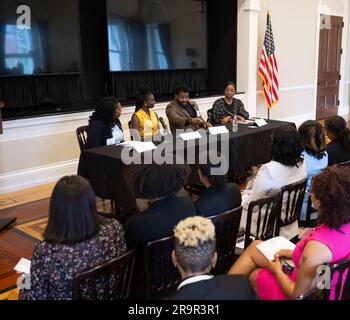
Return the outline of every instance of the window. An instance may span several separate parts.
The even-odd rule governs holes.
[[[32,33],[32,29],[18,29],[15,24],[7,24],[5,28],[5,67],[8,69],[15,69],[21,74],[33,74],[34,70],[33,44]]]
[[[168,59],[164,51],[161,40],[160,31],[160,26],[161,25],[152,23],[147,25],[149,42],[149,59],[150,67],[156,69],[169,69],[169,66]]]
[[[125,25],[125,23],[121,20],[113,19],[111,23],[108,25],[109,39],[109,50],[110,70],[115,71],[130,70],[129,53],[129,47],[127,35],[127,31]]]

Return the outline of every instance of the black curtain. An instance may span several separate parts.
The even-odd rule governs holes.
[[[112,94],[120,99],[128,99],[133,98],[137,95],[139,88],[146,85],[150,87],[156,95],[173,95],[175,88],[179,85],[188,85],[192,92],[202,92],[206,90],[207,73],[207,69],[197,69],[195,70],[180,70],[137,72],[118,72],[110,73],[110,90]]]
[[[58,76],[46,76],[34,77],[30,76],[26,77],[6,77],[0,78],[0,97],[5,101],[8,108],[25,107],[30,107],[44,105],[54,105],[54,106],[73,103],[83,100],[83,94],[81,82],[79,75],[62,75]]]

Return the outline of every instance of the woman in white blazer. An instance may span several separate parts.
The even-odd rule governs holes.
[[[307,169],[302,156],[303,148],[300,137],[296,129],[290,125],[276,130],[273,137],[272,148],[272,161],[262,166],[259,170],[253,184],[252,189],[248,196],[244,197],[243,204],[243,212],[241,222],[241,227],[245,229],[246,225],[247,211],[250,201],[254,201],[259,199],[277,194],[282,187],[302,180],[307,177]],[[288,239],[291,239],[298,235],[299,226],[297,221],[280,229],[280,235]],[[253,235],[256,229],[257,216],[253,213],[251,230]],[[282,208],[282,218],[284,210]]]

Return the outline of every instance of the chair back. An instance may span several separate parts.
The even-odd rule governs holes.
[[[314,288],[298,297],[297,300],[343,300],[350,301],[350,257],[345,259],[339,262],[329,265],[324,265],[325,270],[330,269],[330,271],[324,271],[321,275],[325,281],[321,283],[328,284],[330,288],[326,288],[322,290],[318,288]],[[330,276],[330,282],[326,278]]]
[[[85,150],[87,146],[87,135],[88,127],[90,126],[82,126],[76,129],[76,134],[79,146],[81,151]]]
[[[132,121],[130,121],[129,120],[128,125],[130,136],[131,141],[135,140],[134,139],[134,135],[133,137],[132,130],[133,130],[132,127]]]
[[[350,301],[350,257],[337,263],[331,265],[331,289],[329,299],[336,300],[345,300]]]
[[[86,271],[80,273],[75,276],[73,280],[73,300],[125,300],[129,299],[131,286],[133,279],[135,255],[135,250],[131,250],[122,256],[111,260],[101,265]]]
[[[300,216],[304,197],[305,195],[307,179],[285,186],[281,188],[280,197],[278,207],[277,221],[276,236],[278,236],[281,228],[289,225],[295,222],[300,220]]]
[[[350,161],[346,161],[348,162],[344,162],[337,165],[340,167],[346,167],[350,168]]]
[[[159,300],[169,296],[175,292],[181,280],[180,274],[174,266],[172,262],[171,254],[174,247],[174,238],[173,236],[150,242],[146,246],[145,258],[146,264],[146,280],[147,300]]]
[[[312,214],[317,212],[317,210],[313,207],[311,199],[311,195],[309,193],[308,199],[306,212],[306,216],[305,221],[301,220],[299,220],[299,226],[301,227],[308,228],[312,228],[316,227],[318,223],[318,219],[317,218],[313,219],[311,219],[311,216]]]
[[[278,195],[263,198],[255,201],[250,202],[247,213],[247,221],[245,231],[245,249],[250,245],[253,240],[261,240],[265,241],[274,237],[276,233],[276,226],[278,205],[280,197],[280,194],[276,194]],[[252,230],[252,221],[254,215],[254,223],[256,219],[256,230]]]
[[[209,109],[207,112],[207,117],[208,115],[207,122],[212,124],[213,109]]]
[[[215,227],[216,235],[216,243],[218,257],[217,264],[213,272],[213,273],[217,275],[221,274],[225,274],[232,266],[236,259],[235,251],[236,249],[236,245],[239,229],[242,212],[242,206],[233,210],[213,216],[207,218],[211,219]]]

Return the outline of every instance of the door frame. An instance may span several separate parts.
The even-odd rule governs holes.
[[[343,0],[343,13],[338,12],[334,12],[328,7],[322,5],[322,0],[319,0],[318,5],[317,11],[316,28],[315,53],[314,81],[314,93],[313,116],[316,120],[317,108],[317,91],[319,59],[320,32],[321,15],[324,14],[326,15],[342,17],[343,18],[344,26],[342,36],[342,46],[343,52],[341,58],[341,64],[340,71],[341,79],[339,83],[339,99],[340,103],[338,109],[338,115],[343,115],[345,96],[345,85],[350,82],[346,82],[345,75],[346,60],[345,58],[348,50],[347,45],[348,23],[348,0]]]

